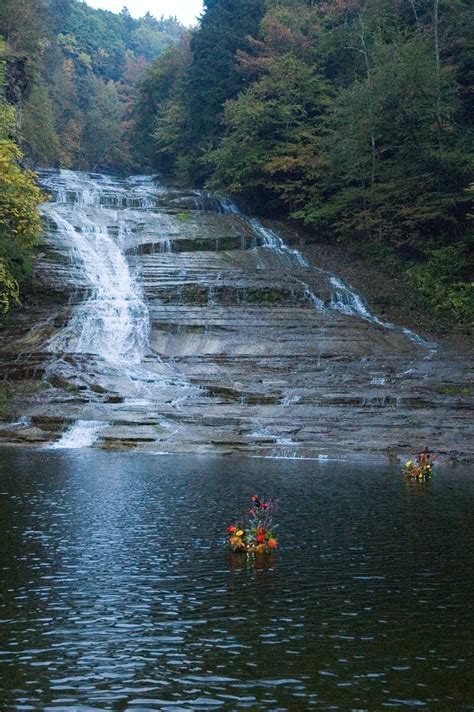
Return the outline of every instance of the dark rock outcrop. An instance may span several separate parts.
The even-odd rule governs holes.
[[[15,57],[7,56],[6,60],[5,81],[4,93],[6,101],[13,106],[20,104],[27,91],[29,85],[29,81],[26,68],[27,62],[27,57]]]

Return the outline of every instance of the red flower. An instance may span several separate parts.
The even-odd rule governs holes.
[[[257,543],[264,543],[265,541],[265,535],[266,534],[261,533],[257,534],[256,539]]]
[[[230,533],[228,534],[235,532],[237,529],[237,527],[233,525],[231,525],[227,527],[227,533]]]
[[[277,544],[277,540],[273,538],[270,538],[267,543],[268,547],[273,549],[276,548]]]

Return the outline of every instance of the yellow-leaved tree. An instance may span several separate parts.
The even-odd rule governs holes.
[[[0,139],[0,309],[4,312],[8,311],[10,305],[19,301],[19,292],[18,281],[25,266],[25,259],[35,245],[41,230],[41,222],[38,206],[42,199],[40,189],[35,185],[33,172],[21,170],[18,163],[22,154],[12,140]]]
[[[34,247],[41,231],[41,220],[38,207],[43,198],[40,189],[36,186],[34,173],[21,167],[22,154],[14,140],[17,130],[14,111],[2,98],[1,93],[4,81],[5,61],[1,59],[4,47],[0,37],[0,315],[7,312],[12,305],[19,303],[19,282],[27,270],[27,257]]]

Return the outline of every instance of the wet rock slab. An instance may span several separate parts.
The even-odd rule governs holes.
[[[71,206],[69,216],[79,230],[83,219],[103,223],[124,254],[148,305],[149,340],[140,365],[113,364],[92,352],[76,353],[78,338],[61,338],[92,288],[65,235],[50,218],[43,246],[35,267],[38,280],[38,304],[22,311],[0,339],[0,361],[4,380],[11,395],[1,414],[0,443],[41,445],[56,440],[78,419],[102,422],[94,447],[109,449],[139,449],[153,452],[238,453],[263,457],[387,456],[400,458],[427,444],[447,459],[473,459],[474,451],[472,432],[472,380],[464,343],[447,340],[431,348],[432,337],[422,334],[427,344],[376,318],[363,298],[361,303],[367,314],[356,310],[348,292],[338,296],[330,271],[337,273],[337,264],[318,264],[318,247],[305,248],[301,237],[287,225],[253,223],[225,201],[194,191],[168,191],[147,181],[90,178],[69,172],[58,183],[57,195]],[[22,415],[33,418],[29,425],[7,426]]]

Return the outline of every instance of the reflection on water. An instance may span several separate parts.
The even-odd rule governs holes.
[[[422,707],[428,710],[474,709],[471,630],[474,489],[469,471],[440,471],[433,482],[418,486],[407,485],[396,470],[368,470],[331,463],[191,458],[58,450],[48,452],[0,451],[2,614],[0,658],[2,709],[186,710],[237,709],[299,710],[310,709],[370,710]],[[226,525],[255,490],[278,499],[281,550],[267,560],[229,554],[222,548]]]

